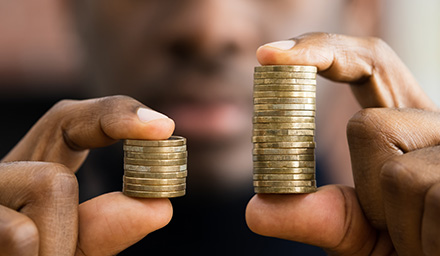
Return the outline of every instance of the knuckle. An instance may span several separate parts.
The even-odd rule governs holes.
[[[399,182],[407,171],[406,167],[402,162],[397,159],[394,158],[384,163],[382,167],[379,175],[382,186],[384,188],[398,187],[401,182]]]
[[[371,108],[369,109],[364,109],[356,113],[349,121],[347,125],[347,135],[350,139],[351,137],[371,139],[371,137],[375,137],[383,130],[382,123],[384,119],[384,114],[382,109],[375,109]]]
[[[403,156],[396,156],[385,162],[382,167],[379,174],[380,181],[381,187],[383,191],[388,192],[392,194],[399,193],[419,193],[424,189],[423,182],[420,182],[417,177],[412,168],[406,164],[405,157]]]
[[[333,34],[325,32],[311,32],[309,33],[305,33],[299,36],[299,38],[316,38],[325,39],[332,38]]]
[[[115,95],[113,96],[103,97],[99,99],[99,102],[104,105],[106,106],[111,105],[116,105],[123,104],[129,102],[137,102],[136,100],[129,96],[123,95]]]
[[[16,220],[11,222],[3,223],[0,231],[1,237],[1,248],[8,248],[8,251],[18,253],[17,255],[21,255],[17,252],[32,251],[36,251],[38,247],[39,241],[39,235],[38,230],[36,226],[33,221],[23,215],[24,216],[14,219]]]
[[[51,131],[49,132],[54,132],[50,129],[56,129],[62,125],[64,118],[68,115],[65,115],[72,111],[73,107],[73,105],[78,104],[76,103],[80,101],[74,100],[60,100],[52,106],[42,118],[44,120],[46,132]],[[50,123],[50,126],[46,125]],[[53,128],[48,128],[51,127]]]
[[[387,43],[382,39],[377,37],[370,37],[366,39],[367,41],[371,46],[373,50],[376,54],[378,56],[382,56],[382,52],[385,51],[387,51],[391,49]]]
[[[34,191],[40,192],[35,194],[44,198],[50,198],[54,197],[70,195],[76,195],[78,192],[78,185],[76,177],[72,171],[64,165],[55,163],[41,163],[39,168],[37,168],[34,174],[35,179],[34,187]]]
[[[426,194],[425,201],[426,205],[430,205],[428,206],[434,208],[436,212],[440,213],[440,183],[436,183],[429,188]]]
[[[331,42],[333,42],[338,39],[338,35],[336,34],[324,32],[309,32],[311,33],[306,33],[301,35],[297,37],[292,38],[292,40],[300,41],[304,41],[311,42],[315,44],[323,44],[323,43],[327,45]]]
[[[53,107],[48,111],[51,112],[58,113],[66,111],[71,105],[77,103],[75,102],[79,102],[77,100],[73,100],[63,99],[54,104]]]
[[[399,110],[394,109],[380,108],[366,108],[368,109],[363,109],[356,113],[349,121],[347,125],[347,137],[355,136],[360,137],[364,137],[368,139],[374,139],[378,138],[387,140],[391,142],[395,138],[399,131],[396,126],[400,125],[399,122],[395,122],[396,120],[396,115]]]

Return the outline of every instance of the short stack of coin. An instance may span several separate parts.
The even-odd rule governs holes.
[[[125,140],[123,145],[124,153],[124,161],[123,194],[134,197],[151,198],[168,198],[177,197],[185,195],[186,187],[187,165],[187,156],[186,139],[179,136],[172,136],[166,140],[135,140],[129,139]]]
[[[316,98],[316,78],[317,68],[313,66],[303,66],[280,65],[276,66],[263,66],[255,67],[254,78],[254,98],[253,134],[252,141],[254,146],[253,151],[253,159],[254,173],[253,177],[254,191],[258,193],[310,193],[316,191],[314,141]]]

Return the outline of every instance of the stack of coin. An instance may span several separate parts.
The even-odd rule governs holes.
[[[168,198],[177,197],[185,195],[187,170],[187,156],[186,139],[179,136],[172,136],[166,140],[134,140],[128,139],[124,141],[123,150],[124,148],[124,161],[123,194],[134,197],[153,198]]]
[[[265,66],[255,67],[254,80],[254,99],[253,134],[252,141],[254,146],[253,151],[253,160],[254,172],[253,176],[254,192],[259,193],[308,193],[316,191],[314,141],[316,97],[316,78],[317,68],[313,66],[303,66],[280,65],[276,66]]]

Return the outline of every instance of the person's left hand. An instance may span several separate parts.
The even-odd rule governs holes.
[[[440,163],[437,159],[440,154],[440,135],[437,130],[440,125],[440,115],[436,106],[423,92],[411,74],[390,48],[381,41],[373,38],[359,38],[319,33],[306,35],[293,39],[296,43],[292,49],[278,49],[270,46],[264,46],[259,49],[257,56],[262,64],[297,65],[315,65],[323,76],[332,80],[349,83],[359,103],[366,108],[357,114],[350,120],[347,130],[356,188],[334,185],[320,187],[316,193],[304,195],[271,195],[259,194],[253,197],[247,206],[246,219],[249,227],[258,234],[302,242],[322,247],[332,254],[343,255],[440,255],[440,221],[438,217],[440,213]],[[373,109],[367,107],[389,107],[380,109]]]
[[[371,197],[379,193],[383,200],[383,204],[376,199],[376,205],[369,205],[383,210],[385,219],[372,215],[378,219],[371,219],[364,212],[380,212],[376,209],[362,208],[357,189],[339,185],[331,185],[320,187],[317,192],[305,195],[272,195],[258,194],[249,203],[247,210],[247,221],[251,229],[259,234],[307,243],[321,247],[333,255],[423,255],[439,255],[440,251],[440,172],[440,145],[440,135],[433,127],[440,127],[440,113],[430,112],[411,109],[366,109],[357,114],[351,121],[349,128],[351,135],[351,145],[356,144],[356,153],[352,154],[352,158],[358,165],[371,166],[381,163],[382,168],[363,173],[368,177],[375,170],[379,175],[376,191],[371,191]],[[385,223],[385,229],[377,223]],[[373,180],[366,178],[365,182],[373,182]]]

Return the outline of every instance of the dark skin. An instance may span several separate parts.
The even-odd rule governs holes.
[[[0,237],[0,255],[114,255],[135,243],[149,233],[164,226],[171,220],[172,208],[168,199],[137,199],[126,197],[120,192],[105,194],[78,205],[78,185],[74,173],[80,166],[91,148],[107,146],[123,138],[150,139],[164,139],[170,136],[174,129],[174,123],[171,119],[165,118],[144,122],[140,121],[136,113],[139,108],[146,108],[141,103],[128,97],[117,96],[83,101],[63,101],[58,103],[40,119],[20,142],[2,161],[0,165]]]
[[[246,216],[249,227],[257,233],[316,245],[324,248],[332,255],[438,255],[440,251],[439,227],[440,201],[440,167],[438,157],[440,150],[440,136],[437,130],[440,124],[440,115],[436,106],[423,92],[408,70],[391,49],[383,42],[374,38],[357,38],[319,33],[306,35],[292,39],[297,42],[291,50],[281,50],[268,46],[261,47],[256,54],[261,64],[300,64],[317,66],[321,75],[334,81],[350,83],[352,91],[363,108],[348,122],[347,131],[355,184],[355,188],[333,185],[321,187],[316,193],[305,195],[256,195],[250,202],[247,209]]]
[[[437,255],[440,251],[438,216],[440,212],[439,162],[435,160],[438,155],[440,138],[435,129],[440,123],[440,118],[436,107],[422,91],[409,72],[389,47],[380,40],[371,38],[357,38],[324,34],[309,34],[296,39],[296,46],[289,50],[282,50],[269,46],[262,46],[256,54],[261,64],[295,64],[316,65],[321,75],[331,80],[351,83],[354,94],[364,109],[352,118],[348,126],[348,134],[356,188],[334,185],[322,187],[316,193],[305,195],[256,195],[249,203],[246,214],[248,225],[255,233],[313,244],[327,249],[331,255],[421,255]],[[0,237],[1,255],[114,255],[136,242],[149,233],[167,224],[171,218],[172,208],[168,199],[138,199],[128,198],[118,192],[103,195],[78,205],[78,188],[74,173],[84,161],[89,149],[109,145],[122,138],[145,139],[165,139],[173,132],[174,122],[166,117],[142,123],[136,115],[137,110],[142,104],[128,97],[109,97],[95,100],[60,102],[41,118],[23,139],[0,163]]]

